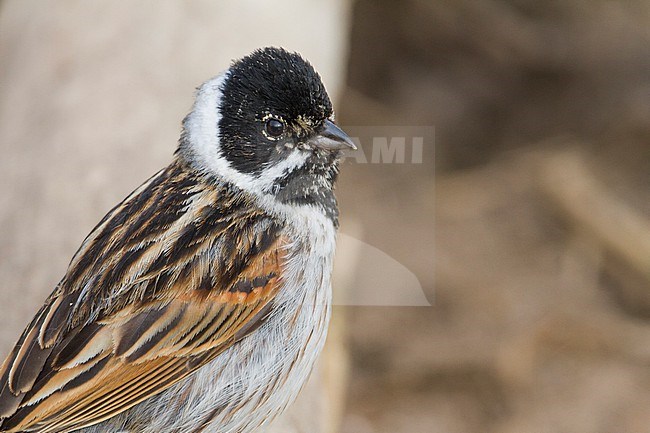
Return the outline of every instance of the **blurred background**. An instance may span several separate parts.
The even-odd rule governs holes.
[[[367,131],[436,131],[425,139],[421,161],[412,162],[408,147],[405,162],[371,160],[373,141],[361,141],[368,163],[349,157],[344,164],[338,190],[344,239],[340,253],[348,260],[337,268],[338,290],[371,294],[356,306],[337,306],[332,338],[313,393],[328,395],[302,406],[312,418],[326,417],[327,427],[305,428],[298,413],[285,431],[361,433],[503,432],[508,433],[650,433],[650,10],[650,2],[639,0],[398,0],[154,1],[141,2],[4,0],[0,2],[0,347],[4,354],[56,283],[81,240],[109,208],[170,159],[195,86],[258,46],[279,45],[301,52],[320,72],[336,104],[338,124]],[[396,295],[394,305],[372,306],[373,284],[383,284]],[[429,305],[398,301],[414,277]],[[381,267],[368,251],[382,251]]]

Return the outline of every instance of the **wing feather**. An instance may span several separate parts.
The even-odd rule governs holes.
[[[272,310],[273,300],[281,287],[284,252],[289,241],[281,236],[278,225],[231,193],[199,182],[177,163],[155,176],[109,213],[88,237],[73,260],[66,276],[27,328],[0,370],[0,432],[68,432],[106,420],[161,392],[186,377],[257,328]],[[114,251],[127,251],[119,258]]]

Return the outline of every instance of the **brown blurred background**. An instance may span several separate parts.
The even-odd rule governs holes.
[[[381,250],[416,276],[432,307],[342,306],[335,311],[344,324],[350,367],[345,397],[334,397],[344,408],[339,430],[343,433],[490,432],[521,433],[650,433],[650,68],[650,2],[638,0],[454,0],[353,0],[289,2],[145,1],[127,6],[77,1],[46,2],[7,0],[0,3],[0,167],[0,347],[5,351],[60,276],[80,240],[112,205],[170,159],[182,116],[190,105],[192,88],[256,46],[275,44],[302,52],[320,71],[338,106],[337,122],[344,126],[435,127],[435,150],[428,140],[422,163],[362,164],[346,159],[339,186],[343,233]],[[379,271],[363,261],[363,248],[344,290],[353,290],[361,275]]]
[[[650,204],[650,3],[646,1],[533,1],[529,0],[383,1],[359,0],[354,3],[346,90],[342,94],[340,120],[346,124],[435,125],[437,148],[425,150],[423,166],[385,166],[359,165],[345,172],[340,192],[344,212],[364,222],[366,241],[387,251],[417,274],[434,307],[428,308],[360,308],[349,314],[353,368],[344,433],[435,432],[591,432],[650,432]],[[435,269],[427,260],[435,248]]]

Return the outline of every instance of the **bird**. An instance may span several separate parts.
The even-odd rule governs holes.
[[[178,145],[170,164],[148,179],[106,214],[80,245],[63,276],[0,367],[0,432],[83,433],[249,433],[265,427],[294,401],[310,373],[325,340],[331,311],[331,279],[339,213],[334,191],[343,152],[356,148],[355,143],[335,122],[331,100],[317,71],[299,53],[268,46],[232,62],[226,70],[196,89],[194,104],[183,121]]]

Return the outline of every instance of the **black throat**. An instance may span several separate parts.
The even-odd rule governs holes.
[[[334,224],[337,229],[339,224],[338,219],[339,214],[338,205],[334,192],[334,185],[338,176],[338,164],[335,162],[328,165],[324,165],[309,163],[276,180],[273,186],[273,193],[278,201],[282,203],[298,205],[310,205],[315,207],[322,211]]]

